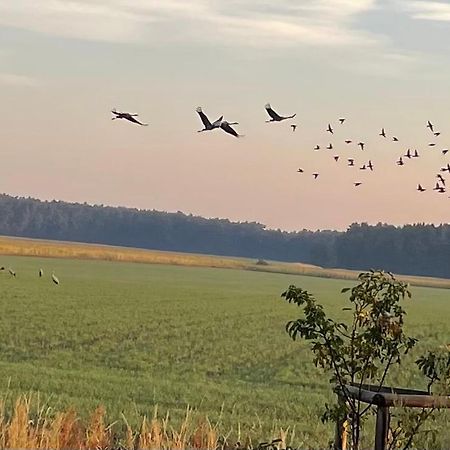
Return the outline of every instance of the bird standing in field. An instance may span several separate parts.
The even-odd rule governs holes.
[[[8,271],[11,276],[16,277],[16,275],[15,271],[11,268],[9,268]]]
[[[289,119],[294,118],[297,114],[293,114],[288,116],[282,116],[277,113],[274,111],[269,103],[268,102],[265,106],[266,111],[270,117],[272,119],[265,121],[268,122],[278,122]]]
[[[113,119],[112,120],[120,119],[124,119],[137,124],[141,126],[148,126],[148,124],[144,123],[141,122],[134,118],[138,116],[138,114],[132,114],[124,112],[117,112],[114,108],[111,112],[116,116],[111,118]]]
[[[54,273],[55,272],[52,272],[52,276],[51,277],[54,284],[58,285],[60,284],[59,280]]]
[[[210,131],[219,128],[222,120],[223,116],[220,117],[215,121],[211,123],[207,116],[206,115],[203,111],[201,107],[197,107],[196,111],[198,114],[202,122],[204,127],[202,130],[198,130],[198,132]]]
[[[39,277],[41,278],[43,276],[44,272],[42,268],[40,269],[39,270]]]

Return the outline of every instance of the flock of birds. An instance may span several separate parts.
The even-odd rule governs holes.
[[[230,122],[225,120],[223,115],[212,123],[201,107],[197,107],[196,111],[204,127],[197,132],[204,132],[219,129],[237,138],[244,137],[231,126],[240,124],[237,122]],[[448,162],[445,166],[440,168],[436,176],[432,190],[441,194],[446,192],[446,181],[442,174],[446,172],[450,173],[450,165]],[[287,120],[294,119],[297,114],[293,114],[284,116],[279,114],[267,102],[265,109],[270,119],[265,122],[281,122]],[[139,114],[132,114],[125,112],[119,112],[114,109],[111,111],[114,115],[111,120],[120,119],[124,119],[142,126],[148,126],[148,123],[143,123],[136,119]],[[400,156],[396,163],[399,167],[405,165],[405,159],[419,158],[420,155],[417,149],[411,150],[409,147],[406,152]],[[435,126],[428,120],[425,127],[431,132],[434,139],[440,136],[441,132],[435,130]],[[355,144],[364,152],[366,143],[362,141],[355,142],[349,138],[343,141],[346,145]],[[374,171],[374,165],[372,161],[368,160],[369,161],[359,166],[359,170],[367,170]],[[357,167],[355,158],[347,158],[347,166],[352,167]],[[333,136],[335,131],[332,124],[328,123],[325,131]],[[384,139],[388,139],[385,128],[382,128],[378,136]],[[422,193],[428,190],[419,183],[416,190]],[[342,117],[338,119],[339,125],[343,125],[347,120]],[[333,144],[329,143],[324,149],[329,150],[334,150]],[[290,127],[294,133],[297,128],[297,124],[290,124]],[[353,183],[355,187],[361,186],[363,184],[360,180]],[[399,142],[398,136],[391,136],[393,142]],[[319,172],[313,172],[312,175],[316,180],[319,176]],[[333,157],[336,162],[340,160],[340,155],[336,154]],[[429,148],[437,146],[435,141],[428,144]],[[316,145],[312,150],[319,151],[323,147]],[[449,150],[446,148],[441,150],[443,155],[447,154]],[[304,173],[303,168],[298,168],[297,173]]]
[[[59,285],[60,283],[59,279],[56,276],[54,272],[52,272],[51,277],[52,282],[56,285]],[[7,270],[11,277],[16,277],[16,273],[12,268],[8,268]],[[44,272],[42,268],[40,268],[38,274],[39,278],[43,278],[44,276]],[[1,268],[0,266],[0,271],[6,271],[6,269],[3,265]]]

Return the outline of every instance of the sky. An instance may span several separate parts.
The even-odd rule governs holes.
[[[1,137],[0,192],[43,199],[183,212],[238,221],[254,221],[285,230],[345,229],[353,222],[405,224],[414,222],[441,223],[450,221],[450,191],[440,195],[432,190],[441,167],[450,162],[450,152],[444,156],[440,150],[450,147],[450,1],[401,0],[147,0],[0,0],[0,109]],[[223,114],[226,120],[239,122],[235,129],[245,137],[237,139],[219,130],[197,134],[202,125],[195,111],[199,105],[213,121]],[[140,127],[127,121],[111,120],[111,108],[138,114],[149,127]],[[298,114],[290,121],[268,124],[264,106],[268,101],[279,114]],[[418,150],[421,158],[406,160],[403,167],[395,163],[409,148]],[[430,119],[441,134],[436,138],[425,125]],[[358,169],[370,160],[375,164],[373,172]],[[346,158],[355,158],[357,168],[348,168]],[[354,144],[360,140],[367,144],[363,152]],[[325,130],[329,122],[335,129],[333,136]],[[427,189],[423,194],[416,190],[418,182]],[[387,139],[378,136],[382,127],[386,128]],[[341,116],[347,119],[341,126],[338,121]],[[298,126],[294,133],[289,126],[294,123]],[[331,142],[334,150],[323,149]],[[345,138],[355,141],[347,146]]]

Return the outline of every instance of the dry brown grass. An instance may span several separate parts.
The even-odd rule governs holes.
[[[218,256],[188,253],[170,252],[92,244],[7,237],[0,237],[0,255],[25,256],[74,259],[89,259],[111,261],[203,267],[236,269],[327,278],[355,280],[360,271],[341,269],[329,269],[309,264],[297,263],[289,263],[270,261],[268,265],[262,265],[256,264],[256,259],[223,257]],[[398,278],[415,286],[442,288],[450,288],[450,280],[437,278],[399,275]]]
[[[90,449],[157,450],[176,450],[199,449],[207,450],[220,449],[224,450],[237,448],[237,441],[229,442],[227,437],[220,433],[217,425],[212,425],[208,418],[197,417],[192,409],[188,408],[184,419],[177,428],[172,428],[168,414],[163,418],[158,417],[156,407],[152,418],[143,417],[140,426],[133,430],[124,416],[120,421],[108,425],[105,407],[99,406],[85,423],[73,408],[60,412],[54,411],[46,405],[40,406],[38,395],[22,395],[16,400],[9,414],[6,410],[4,399],[0,403],[0,448],[41,449],[75,449],[86,450]],[[285,448],[287,439],[295,436],[282,429],[277,434],[282,440],[280,444]],[[253,444],[247,436],[242,444],[249,447]]]

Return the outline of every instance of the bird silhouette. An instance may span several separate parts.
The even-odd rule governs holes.
[[[410,159],[412,156],[410,150],[411,149],[408,149],[406,154],[404,156]]]
[[[348,144],[352,143],[352,140],[345,140],[345,143]]]
[[[351,158],[347,160],[348,162],[348,166],[354,166],[354,159],[351,159]]]
[[[331,150],[332,148],[333,150],[333,146],[331,142],[326,148],[327,149]]]
[[[361,166],[360,169],[361,170],[366,170],[366,165],[365,164]]]
[[[331,123],[330,125],[329,123],[326,131],[330,132],[332,135],[334,132],[332,126],[331,128]]]
[[[442,152],[443,156],[444,155],[447,153],[448,153],[449,150],[447,149],[443,149]]]
[[[42,268],[40,269],[39,270],[39,277],[41,278],[42,277],[44,273]]]
[[[360,186],[362,183],[363,182],[355,182],[354,185],[356,187]]]
[[[318,146],[317,144],[314,148],[314,150],[319,150],[320,148],[319,144]]]
[[[124,112],[117,112],[114,108],[111,112],[116,116],[111,118],[113,119],[112,120],[120,119],[124,119],[137,124],[141,126],[148,126],[148,124],[144,123],[141,122],[134,118],[139,115],[137,114],[132,114]]]
[[[427,128],[428,128],[432,131],[430,132],[434,132],[434,127],[432,123],[428,120],[427,123]]]
[[[381,131],[379,134],[381,136],[385,138],[386,138],[386,135],[385,130],[383,127]]]
[[[16,277],[16,275],[15,271],[11,268],[9,268],[8,271],[11,276]]]
[[[336,162],[339,160],[339,155],[336,155],[333,157]]]
[[[371,160],[369,160],[367,167],[372,171],[374,170],[374,167]]]
[[[421,192],[425,192],[427,190],[420,185],[422,184],[418,184],[417,190]]]
[[[436,176],[443,185],[445,186],[445,180],[442,176],[441,174],[437,174],[437,176]]]
[[[237,122],[233,122],[221,121],[220,126],[221,129],[227,133],[237,138],[241,137],[243,136],[239,134],[230,126],[233,125],[238,124]]]
[[[414,158],[418,158],[420,156],[417,150],[417,148],[414,152],[413,156]]]
[[[364,150],[365,143],[363,142],[359,142],[358,145],[359,146],[361,147],[361,150]]]
[[[346,119],[344,118],[339,118],[340,125],[341,124],[343,124],[344,123]]]
[[[292,131],[295,132],[295,131],[297,127],[297,125],[296,124],[291,124]]]
[[[299,173],[303,173],[305,171],[301,168],[298,168],[297,172]]]
[[[272,119],[265,121],[268,122],[279,122],[288,119],[294,118],[297,115],[295,114],[287,116],[282,116],[277,113],[274,111],[269,103],[268,102],[265,106],[266,111],[270,117]]]
[[[319,175],[319,173],[315,173],[311,174],[314,176],[314,179],[317,179]]]
[[[55,276],[54,272],[52,272],[52,276],[51,277],[54,284],[58,285],[60,284],[59,279]]]
[[[393,136],[392,140],[396,142],[398,142],[399,141],[397,137]]]
[[[431,147],[435,146],[437,144],[433,143],[429,143],[428,145]]]
[[[440,135],[442,133],[438,132],[434,132],[434,136],[436,136],[436,137]]]
[[[401,166],[405,165],[404,164],[402,157],[400,157],[398,161],[396,163],[397,165]]]
[[[211,123],[210,121],[204,112],[203,113],[202,107],[197,107],[196,111],[198,114],[202,122],[204,127],[202,130],[198,130],[198,132],[210,131],[216,129],[220,127],[220,124],[223,118],[223,116],[220,117],[215,121]]]
[[[447,162],[447,166],[442,168],[441,169],[442,172],[448,171],[450,174],[450,164],[448,163]]]

